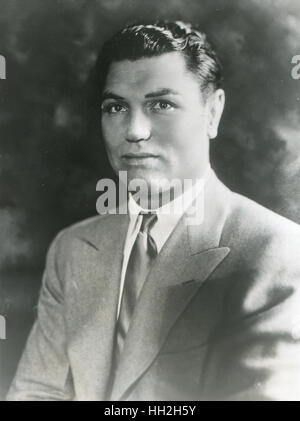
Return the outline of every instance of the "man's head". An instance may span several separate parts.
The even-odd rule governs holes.
[[[221,71],[219,62],[204,34],[181,22],[161,22],[154,25],[131,25],[119,32],[105,43],[98,59],[96,69],[102,101],[101,125],[108,156],[115,171],[127,171],[129,181],[135,178],[142,178],[152,187],[162,185],[158,180],[189,179],[195,180],[203,175],[209,161],[209,139],[216,137],[219,122],[224,104],[224,91],[220,89]]]

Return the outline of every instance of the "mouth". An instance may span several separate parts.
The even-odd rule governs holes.
[[[122,158],[128,160],[132,160],[130,159],[136,160],[141,159],[154,158],[158,158],[158,155],[156,155],[149,153],[135,153],[137,154],[132,153],[129,153],[122,155]]]
[[[154,163],[159,157],[160,156],[149,153],[126,153],[128,154],[123,154],[121,157],[122,159],[127,165],[132,166],[140,166],[145,167],[152,166]]]

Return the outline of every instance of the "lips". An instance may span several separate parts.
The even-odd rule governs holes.
[[[122,155],[121,158],[126,166],[135,167],[152,168],[155,164],[159,157],[160,156],[150,153],[143,152],[145,153],[138,152],[140,153],[127,153]]]
[[[122,154],[122,158],[129,159],[141,159],[152,158],[156,158],[159,156],[149,153],[128,153],[123,155]]]

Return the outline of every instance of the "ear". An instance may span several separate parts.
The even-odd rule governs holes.
[[[207,100],[207,109],[208,115],[207,128],[208,138],[213,139],[217,136],[218,132],[219,123],[222,115],[225,103],[225,93],[223,89],[218,89],[210,95]]]

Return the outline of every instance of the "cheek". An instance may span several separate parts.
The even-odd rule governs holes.
[[[174,116],[173,120],[161,122],[156,126],[157,137],[166,150],[170,151],[173,155],[177,154],[183,157],[195,153],[200,147],[201,143],[204,143],[206,138],[206,122],[203,116],[188,114],[190,115],[178,116]]]
[[[190,137],[201,136],[205,135],[207,130],[206,123],[206,117],[200,113],[189,113],[181,122],[179,129],[183,132],[185,132],[187,137]]]
[[[101,122],[101,129],[102,137],[108,150],[112,151],[117,148],[120,141],[120,129],[118,124],[114,121],[107,121],[104,117]]]

